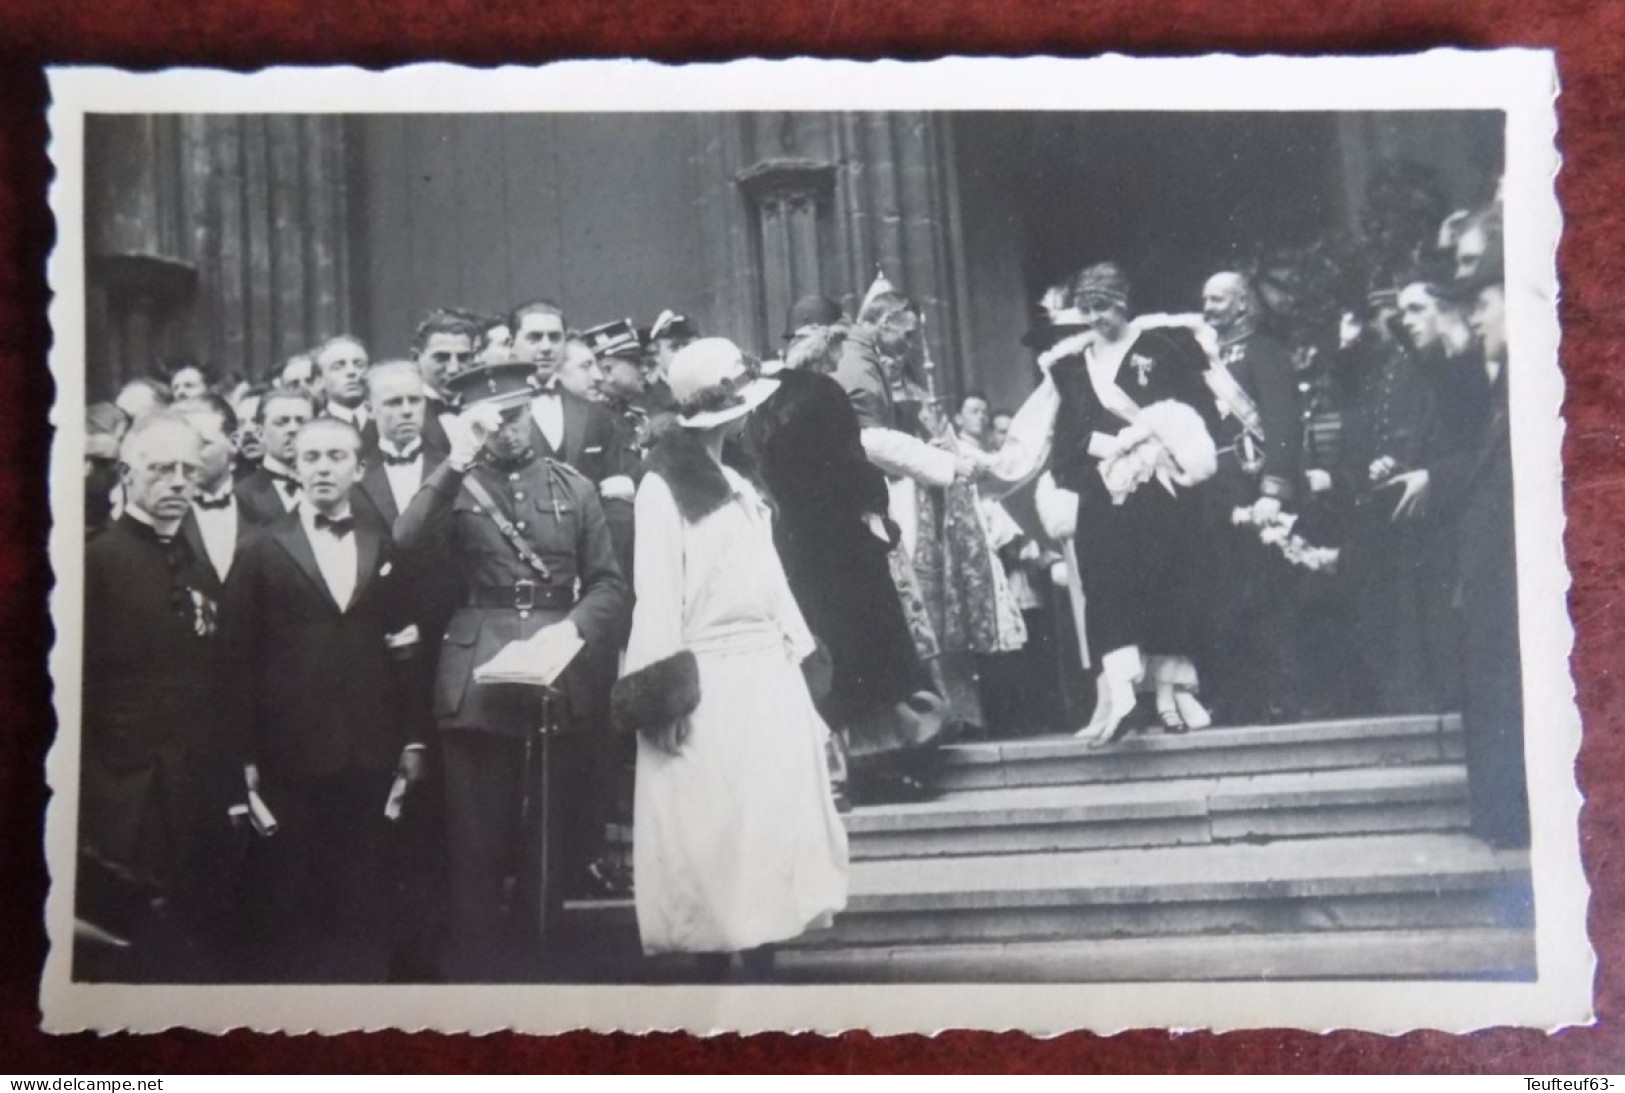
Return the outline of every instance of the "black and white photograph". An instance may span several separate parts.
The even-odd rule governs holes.
[[[1592,1007],[1562,536],[1552,61],[1549,54],[1512,51],[1385,58],[565,64],[525,70],[53,71],[55,678],[60,731],[51,762],[48,1028],[527,1030],[1245,1027],[1464,1028],[1587,1022]]]

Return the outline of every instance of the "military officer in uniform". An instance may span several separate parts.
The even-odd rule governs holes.
[[[1301,475],[1303,425],[1294,364],[1283,344],[1258,330],[1261,303],[1243,274],[1224,270],[1210,277],[1203,290],[1203,314],[1219,338],[1219,357],[1208,378],[1224,415],[1217,440],[1219,466],[1209,498],[1215,530],[1216,563],[1212,625],[1208,637],[1211,699],[1226,721],[1283,721],[1297,715],[1299,703],[1295,656],[1295,576],[1291,564],[1262,544],[1256,524],[1236,524],[1232,514],[1245,508],[1253,520],[1271,520],[1292,507]]]
[[[543,714],[540,688],[475,682],[474,671],[515,639],[529,639],[546,627],[570,627],[587,643],[556,683],[564,698],[551,704],[562,730],[582,722],[581,712],[600,699],[590,694],[592,654],[620,640],[631,609],[596,490],[590,480],[561,462],[536,455],[530,412],[536,372],[530,363],[498,363],[466,370],[449,381],[467,409],[450,423],[451,454],[430,476],[394,526],[397,543],[404,551],[445,558],[461,584],[461,605],[446,626],[435,680],[434,709],[443,755],[451,871],[452,937],[447,971],[456,979],[487,981],[525,977],[541,952],[537,924],[556,891],[540,873],[544,850],[557,840],[559,794],[544,792],[558,768],[537,737]],[[539,779],[528,760],[540,750],[545,762]],[[544,799],[553,815],[537,815]]]

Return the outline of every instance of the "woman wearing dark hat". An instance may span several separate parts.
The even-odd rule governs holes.
[[[899,740],[888,739],[884,748],[871,738],[899,705],[930,685],[893,580],[890,557],[899,533],[888,517],[889,497],[886,476],[865,454],[858,417],[845,391],[832,377],[849,330],[838,304],[817,295],[798,300],[790,312],[784,360],[775,373],[781,387],[751,419],[745,438],[776,508],[774,538],[788,581],[809,626],[829,652],[833,674],[828,694],[818,697],[819,707],[833,730],[857,737],[847,790],[853,802],[867,804],[889,799],[920,799],[931,790],[908,772],[917,756]]]
[[[1098,746],[1118,739],[1126,730],[1140,684],[1155,684],[1162,725],[1175,733],[1206,722],[1206,712],[1195,697],[1198,682],[1191,656],[1198,648],[1203,582],[1202,504],[1193,486],[1214,473],[1214,403],[1203,378],[1207,358],[1189,330],[1130,322],[1128,280],[1116,264],[1107,262],[1085,268],[1072,282],[1070,319],[1083,329],[1057,342],[1041,358],[1061,396],[1053,436],[1052,474],[1056,487],[1079,496],[1075,546],[1083,596],[1087,653],[1098,670],[1096,713],[1078,735]]]
[[[644,951],[705,953],[721,972],[730,953],[747,953],[747,971],[761,973],[766,946],[798,936],[845,907],[848,845],[833,799],[825,762],[826,727],[816,712],[800,666],[815,648],[775,552],[768,508],[746,478],[723,463],[724,442],[744,431],[747,415],[777,390],[778,381],[757,376],[731,341],[707,337],[678,351],[668,372],[679,423],[652,448],[636,501],[636,604],[623,677],[613,699],[615,722],[639,732],[634,815],[634,862],[637,914]]]

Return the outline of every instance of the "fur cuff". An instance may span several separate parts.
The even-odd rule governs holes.
[[[679,722],[692,714],[700,702],[700,689],[696,659],[693,653],[685,649],[646,666],[616,681],[611,692],[611,724],[616,731],[649,731]]]

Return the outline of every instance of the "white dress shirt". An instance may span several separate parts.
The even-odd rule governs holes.
[[[193,512],[209,559],[220,579],[224,581],[227,577],[233,561],[237,540],[239,515],[236,502],[229,485],[225,490],[227,502],[223,508],[205,508],[200,505],[194,505]]]
[[[283,505],[285,511],[292,511],[302,494],[302,489],[298,483],[298,478],[292,469],[273,456],[268,454],[263,458],[262,465],[266,471],[274,476],[273,483],[277,494]]]
[[[424,465],[422,446],[420,442],[415,448],[411,462],[399,464],[385,462],[383,468],[398,512],[404,512],[422,484]],[[385,456],[397,458],[405,454],[385,440],[379,439],[379,449]]]
[[[363,403],[353,408],[349,408],[335,402],[329,401],[325,409],[326,415],[333,418],[350,424],[359,432],[363,431],[370,418],[367,405]]]
[[[532,415],[543,435],[555,453],[561,453],[564,439],[564,424],[562,398],[556,387],[544,391],[533,399],[531,405]]]
[[[317,512],[313,506],[302,503],[299,508],[300,520],[325,584],[341,610],[347,610],[358,582],[359,558],[355,532],[340,537],[327,529],[318,530],[315,525]],[[348,517],[352,515],[347,504],[342,510],[334,513],[334,517]]]

